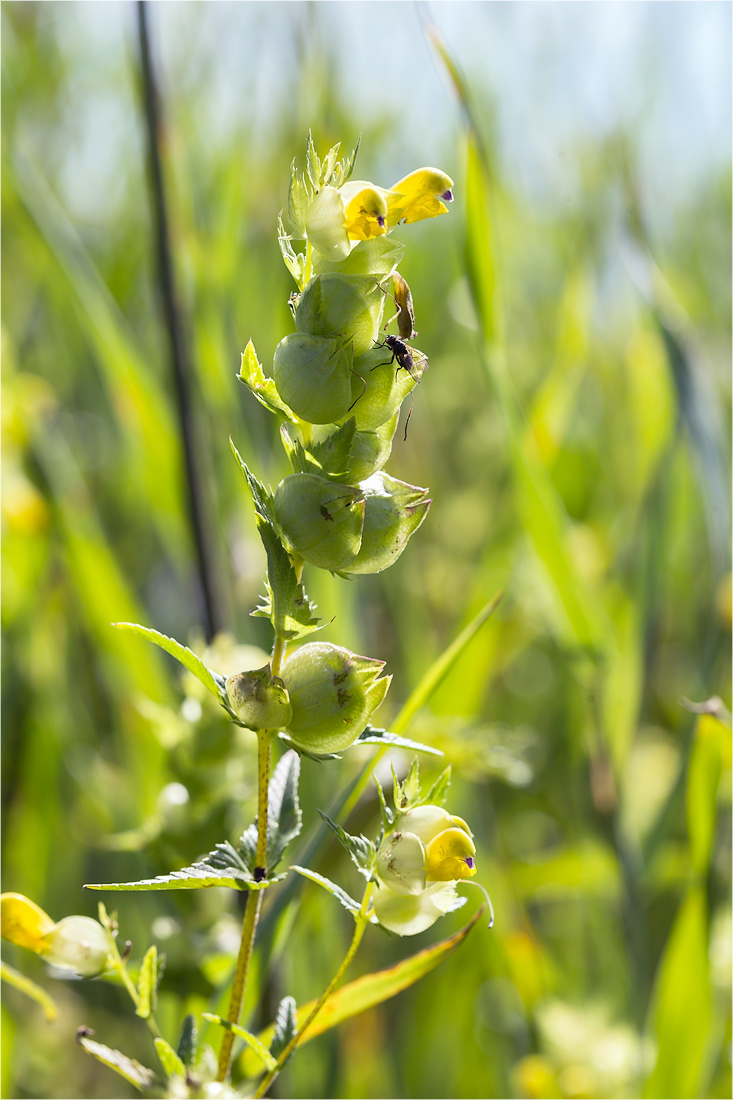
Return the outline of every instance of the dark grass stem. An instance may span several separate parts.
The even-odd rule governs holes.
[[[191,367],[184,336],[183,315],[177,299],[160,147],[161,127],[160,97],[154,73],[147,16],[147,4],[142,0],[138,0],[137,9],[139,43],[143,88],[143,98],[149,157],[152,218],[155,236],[159,284],[166,332],[168,340],[183,450],[189,514],[197,559],[199,596],[205,634],[208,642],[221,629],[222,623],[212,579],[214,557],[207,535],[201,473],[195,444],[196,432],[190,394]]]

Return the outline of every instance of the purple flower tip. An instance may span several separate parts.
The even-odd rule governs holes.
[[[385,224],[385,219],[383,216],[379,215],[377,217],[377,221],[380,228],[383,228]]]
[[[471,856],[465,857],[464,861],[465,861],[469,869],[473,870],[475,866],[475,860]]]
[[[444,201],[449,202],[453,201],[453,195],[451,190],[449,189],[440,196]]]

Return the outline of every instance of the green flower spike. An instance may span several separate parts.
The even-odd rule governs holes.
[[[459,880],[471,878],[475,873],[475,848],[468,825],[460,818],[450,815],[439,806],[427,805],[412,810],[398,818],[399,828],[385,838],[378,852],[377,871],[379,886],[375,901],[375,910],[378,921],[387,929],[401,935],[412,935],[427,929],[442,915],[461,904],[454,887]]]
[[[292,705],[292,717],[285,731],[295,747],[318,754],[339,752],[353,744],[368,723],[372,714],[383,701],[392,677],[380,677],[385,662],[359,656],[344,648],[323,642],[304,644],[284,662],[282,674]]]

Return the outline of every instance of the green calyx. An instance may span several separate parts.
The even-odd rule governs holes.
[[[352,351],[334,338],[318,334],[299,332],[287,336],[279,343],[275,351],[273,366],[274,381],[280,398],[304,421],[315,424],[333,423],[345,416],[353,399],[351,395],[351,371]]]
[[[229,677],[226,682],[226,689],[232,708],[243,725],[252,730],[283,729],[291,719],[292,709],[285,686],[279,677],[272,678],[270,664],[263,667],[255,670],[243,672]]]
[[[379,281],[371,275],[345,274],[341,272],[330,272],[311,279],[303,290],[295,314],[296,326],[299,332],[322,336],[331,336],[338,333],[343,343],[351,345],[355,356],[365,353],[377,339],[385,302],[385,293],[380,287]]]
[[[385,662],[356,655],[345,648],[322,642],[304,644],[284,662],[282,674],[292,707],[292,716],[285,731],[295,747],[321,754],[341,751],[353,744],[368,723],[372,714],[383,700],[392,677],[380,677]]]
[[[382,472],[374,475],[362,483],[360,487],[365,496],[365,515],[360,548],[354,559],[340,571],[344,574],[368,574],[380,572],[392,565],[401,554],[414,531],[420,526],[428,512],[431,503],[427,490],[399,481]]]

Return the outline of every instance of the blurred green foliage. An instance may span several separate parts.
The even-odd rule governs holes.
[[[323,638],[387,660],[394,682],[382,725],[449,642],[499,587],[506,599],[411,726],[409,734],[443,749],[455,772],[449,808],[472,822],[480,879],[491,891],[498,918],[420,985],[307,1045],[277,1084],[284,1096],[649,1097],[730,1095],[730,734],[722,721],[689,713],[679,699],[730,698],[731,589],[729,555],[730,171],[715,173],[667,212],[657,237],[650,233],[633,136],[618,132],[567,152],[577,198],[562,209],[538,205],[509,178],[490,121],[495,111],[477,90],[470,141],[456,110],[453,145],[424,153],[457,181],[451,217],[400,230],[428,372],[417,392],[407,443],[395,446],[390,472],[432,490],[431,516],[392,570],[351,583],[306,571],[306,586],[328,624]],[[159,653],[108,624],[125,619],[151,625],[204,651],[176,412],[155,282],[134,35],[122,63],[103,67],[69,47],[70,5],[7,3],[3,9],[2,189],[3,555],[3,888],[28,894],[54,917],[96,910],[81,883],[149,877],[188,863],[223,838],[235,839],[254,814],[255,745]],[[220,625],[242,644],[269,649],[266,627],[248,616],[262,587],[263,556],[228,435],[260,478],[275,484],[287,469],[271,420],[236,380],[239,355],[250,337],[265,368],[292,320],[275,231],[293,155],[302,153],[309,124],[321,149],[363,136],[357,175],[375,179],[381,142],[394,140],[405,111],[356,118],[323,79],[328,50],[316,33],[299,40],[282,78],[297,106],[262,138],[243,109],[233,132],[211,130],[201,104],[217,63],[205,42],[173,60],[163,104],[165,165],[178,279],[195,378],[198,453],[204,469]],[[8,962],[53,989],[61,1018],[48,1026],[39,1007],[10,989],[2,1004],[4,1097],[120,1096],[120,1083],[73,1044],[75,1027],[92,1023],[101,1041],[155,1066],[148,1035],[119,990],[98,982],[50,983],[39,962],[7,949]],[[158,1018],[174,1046],[186,1011],[219,1013],[237,942],[240,900],[223,890],[114,898],[136,960],[154,939],[167,958]],[[286,911],[261,929],[275,961],[248,989],[249,1027],[267,1024],[281,995],[317,996],[349,943],[348,919],[326,895],[300,882]],[[82,139],[68,110],[78,89],[104,107],[124,166],[86,218],[65,208],[71,154]],[[337,764],[303,763],[302,801],[307,824],[369,757],[359,749]],[[385,966],[432,939],[392,940],[368,934],[353,973]],[[349,887],[353,873],[330,844],[315,867]],[[351,818],[354,833],[376,828],[377,800],[370,793]],[[242,656],[223,638],[215,668],[234,673]],[[452,915],[439,928],[445,936],[462,922]],[[188,6],[193,27],[206,10]]]

